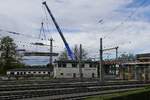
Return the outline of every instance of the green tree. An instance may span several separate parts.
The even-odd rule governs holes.
[[[12,69],[17,67],[21,67],[23,64],[19,61],[21,61],[21,55],[20,57],[16,50],[17,47],[13,40],[13,39],[8,36],[7,36],[5,37],[4,37],[1,39],[0,46],[1,55],[0,60],[1,66],[0,70],[1,68],[0,73],[2,74],[7,73],[5,72],[9,69]]]
[[[80,56],[80,50],[78,46],[76,44],[73,49],[73,53],[74,53],[75,60],[78,60]],[[67,50],[65,48],[64,51],[61,52],[59,58],[57,59],[62,60],[68,60],[69,58],[67,52]],[[82,48],[82,59],[85,59],[83,60],[87,59],[87,56],[88,54],[85,49]]]

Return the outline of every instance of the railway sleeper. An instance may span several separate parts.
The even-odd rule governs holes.
[[[94,91],[109,90],[113,88],[114,89],[128,88],[141,87],[140,85],[134,85],[130,86],[127,85],[119,87],[117,86],[118,87],[113,86],[115,87],[111,86],[113,87],[109,86],[111,87],[106,87],[92,88],[78,88],[74,89],[60,90],[52,90],[42,91],[38,91],[34,90],[36,91],[23,92],[19,93],[21,92],[15,93],[7,93],[2,95],[2,93],[0,98],[4,98],[4,96],[7,98],[12,98],[10,99],[17,98],[21,98],[19,99],[24,98],[30,98],[38,96],[42,97],[43,96],[48,96],[46,95],[50,96],[55,95],[66,94],[77,93],[90,92]],[[0,100],[4,100],[2,99],[0,99]]]

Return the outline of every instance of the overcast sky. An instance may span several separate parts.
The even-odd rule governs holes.
[[[86,48],[90,55],[94,56],[98,54],[99,46],[99,38],[103,36],[104,47],[107,48],[119,46],[119,51],[123,53],[123,52],[132,53],[145,53],[150,52],[150,0],[47,0],[47,3],[52,12],[60,26],[70,46],[72,47],[76,44],[82,44],[84,48]],[[60,37],[55,28],[51,19],[47,13],[48,20],[46,20],[46,15],[44,11],[44,6],[42,6],[42,0],[0,0],[0,29],[13,31],[18,32],[26,35],[12,35],[6,32],[0,32],[2,36],[5,35],[9,35],[13,37],[18,41],[21,41],[19,45],[21,49],[22,43],[26,43],[26,48],[34,50],[36,49],[29,45],[29,44],[34,41],[47,42],[35,39],[30,36],[38,37],[40,30],[42,20],[46,25],[49,25],[49,30],[50,31],[46,32],[47,38],[52,36],[55,41],[54,42],[55,47],[55,51],[58,52],[62,51],[64,47],[63,43]],[[37,47],[40,49],[42,47]]]

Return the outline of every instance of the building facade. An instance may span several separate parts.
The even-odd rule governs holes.
[[[54,64],[55,62],[54,69],[54,78],[81,78],[79,77],[88,78],[96,78],[98,77],[97,73],[98,63],[91,61],[84,61],[80,63],[77,61],[73,61],[69,60],[71,61],[67,60],[69,61],[55,61]]]
[[[135,80],[141,80],[145,81],[150,80],[150,53],[145,53],[147,54],[138,54],[136,55],[137,59],[135,62],[123,63],[122,66],[121,70],[119,71],[121,71],[121,75],[120,75],[122,79]]]

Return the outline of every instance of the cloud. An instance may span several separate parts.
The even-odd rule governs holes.
[[[119,45],[121,52],[126,52],[141,53],[150,51],[149,45],[150,35],[149,12],[150,8],[148,4],[138,9],[132,18],[126,19],[130,14],[136,10],[134,9],[140,6],[133,6],[137,5],[137,1],[133,0],[47,0],[47,3],[52,12],[61,28],[67,40],[71,47],[76,44],[82,44],[88,51],[90,55],[96,55],[99,49],[99,37],[107,37],[103,40],[104,42],[104,47],[107,48]],[[0,28],[7,30],[10,30],[22,33],[22,34],[31,35],[37,37],[39,33],[40,26],[41,20],[49,24],[50,33],[46,32],[48,37],[52,36],[54,39],[55,51],[58,52],[63,51],[64,45],[52,22],[50,17],[47,15],[49,23],[45,18],[45,14],[42,5],[42,0],[1,0],[0,7]],[[23,36],[16,36],[15,39],[19,41],[29,41],[27,42],[41,41],[37,39],[34,39]],[[102,19],[103,24],[97,22]],[[50,42],[44,41],[48,44]],[[37,50],[34,47],[33,50]],[[30,48],[32,47],[28,47],[28,49]]]

